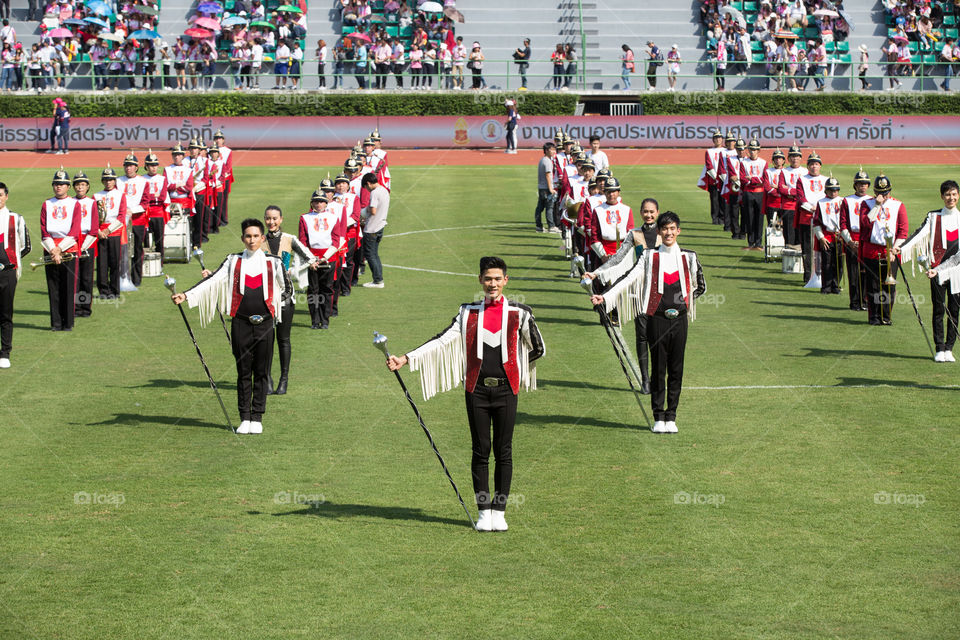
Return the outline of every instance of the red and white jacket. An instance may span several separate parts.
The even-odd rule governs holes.
[[[721,190],[721,196],[727,199],[740,191],[740,164],[742,160],[736,150],[726,150],[725,165],[725,177],[723,186]]]
[[[779,190],[781,198],[781,208],[785,211],[796,211],[798,202],[798,188],[799,180],[801,176],[807,175],[807,169],[803,167],[797,167],[783,166],[780,171],[780,175]]]
[[[322,260],[332,263],[340,248],[340,229],[341,207],[327,207],[320,212],[311,211],[302,215],[299,222],[299,240],[316,256]]]
[[[288,297],[287,281],[282,260],[276,256],[266,254],[261,250],[252,253],[246,250],[242,253],[230,254],[210,276],[185,292],[187,302],[190,308],[199,307],[201,325],[205,326],[213,320],[218,309],[222,313],[233,317],[238,309],[248,285],[261,287],[265,304],[276,322],[281,322],[281,307],[284,297]]]
[[[30,250],[26,226],[22,216],[11,211],[3,206],[0,210],[0,248],[6,255],[8,262],[15,267],[18,280],[22,272],[22,259]]]
[[[81,217],[77,200],[71,196],[60,199],[53,197],[43,202],[41,209],[41,243],[44,249],[48,254],[55,247],[59,246],[62,251],[78,253],[79,249]]]
[[[92,248],[92,255],[97,257],[98,253],[97,243],[99,228],[99,218],[98,211],[95,199],[89,195],[81,199],[77,199],[77,210],[80,216],[80,234],[79,239],[81,252]]]
[[[764,180],[767,168],[766,160],[759,158],[752,160],[748,157],[740,160],[740,174],[741,190],[745,192],[754,193],[764,193]]]
[[[713,147],[706,150],[704,160],[704,167],[698,181],[697,186],[705,190],[713,186],[721,186],[723,179],[723,169],[724,155],[725,147]]]
[[[885,257],[886,251],[886,244],[885,235],[888,233],[893,235],[896,245],[902,244],[908,234],[908,222],[906,209],[902,202],[889,196],[881,206],[877,206],[875,198],[867,198],[860,205],[860,239],[859,254],[861,259],[879,259]]]
[[[692,321],[696,318],[695,300],[705,292],[706,288],[701,266],[695,252],[681,249],[677,243],[670,247],[662,244],[656,250],[644,251],[630,269],[603,293],[604,303],[607,314],[617,309],[621,320],[635,318],[642,314],[654,315],[658,309],[666,284],[679,283],[685,307]]]
[[[824,196],[827,176],[821,175],[813,176],[808,173],[799,176],[796,189],[797,214],[794,218],[794,227],[811,224],[816,205]]]
[[[617,242],[618,236],[621,242],[627,237],[627,231],[634,228],[634,220],[631,208],[620,201],[614,205],[610,205],[605,202],[591,210],[587,240],[593,250],[601,257],[614,254],[618,250]]]
[[[103,201],[106,215],[104,222],[99,225],[99,230],[107,230],[109,236],[120,236],[126,242],[127,199],[120,189],[116,188],[110,191],[102,190],[94,194],[94,199],[99,202]]]
[[[531,309],[525,305],[512,302],[502,296],[493,305],[485,301],[462,304],[458,313],[447,328],[429,341],[406,354],[412,371],[420,371],[422,393],[425,401],[440,392],[455,388],[463,382],[467,392],[473,392],[478,382],[484,351],[484,344],[499,345],[502,365],[512,392],[517,394],[522,386],[527,390],[536,389],[536,360],[544,355],[545,347]]]
[[[781,197],[779,189],[780,179],[782,168],[777,168],[768,166],[764,172],[763,189],[765,194],[764,207],[777,209],[781,209]]]
[[[817,202],[815,211],[812,218],[813,231],[817,241],[817,249],[821,250],[825,249],[820,239],[821,235],[826,242],[834,243],[841,230],[841,221],[844,209],[844,199],[838,196],[834,198],[823,197]]]
[[[843,208],[841,214],[840,225],[841,233],[848,243],[859,242],[860,234],[860,204],[870,196],[859,196],[852,194],[843,198]]]
[[[165,174],[159,173],[153,176],[143,176],[145,185],[141,200],[141,205],[147,213],[147,218],[153,218],[162,217],[165,225],[169,220],[169,212],[165,209],[170,203],[169,185]]]
[[[930,262],[930,267],[934,268],[938,266],[946,259],[956,254],[960,248],[960,211],[956,208],[950,209],[944,208],[939,210],[929,211],[922,225],[901,246],[901,262],[908,262],[917,256],[924,255]]]
[[[194,175],[193,170],[189,165],[184,162],[179,165],[173,164],[167,166],[164,170],[164,175],[167,180],[167,189],[170,202],[179,204],[192,215],[195,206],[194,191]]]
[[[141,204],[142,197],[145,189],[146,183],[143,175],[137,175],[132,178],[124,176],[118,178],[118,188],[126,195],[126,201],[127,211],[132,217],[129,223],[134,226],[146,226],[147,222],[147,217],[144,209]]]

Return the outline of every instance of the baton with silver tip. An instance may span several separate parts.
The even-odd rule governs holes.
[[[204,252],[200,247],[194,247],[192,254],[198,261],[202,270],[206,270],[203,258]],[[229,331],[226,325],[224,317],[221,310],[218,307],[217,311],[229,344],[232,351],[232,339]]]

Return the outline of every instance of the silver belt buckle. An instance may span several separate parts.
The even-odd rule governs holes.
[[[250,315],[249,318],[249,322],[253,325],[259,325],[263,323],[264,317],[260,315]]]
[[[484,387],[493,387],[500,386],[500,379],[493,377],[485,377],[482,382]]]
[[[664,315],[669,319],[675,319],[680,315],[678,310],[676,309],[669,309],[665,310]]]

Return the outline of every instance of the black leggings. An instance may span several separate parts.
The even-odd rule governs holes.
[[[465,392],[466,406],[472,441],[472,455],[471,468],[476,502],[479,510],[492,509],[504,512],[509,494],[512,475],[512,440],[517,409],[517,397],[509,386],[485,387],[478,383],[473,392]],[[495,494],[490,498],[488,460],[492,447],[496,463],[494,475]],[[493,427],[493,437],[492,444],[490,434],[491,422]]]
[[[292,300],[281,307],[281,322],[275,325],[275,338],[278,350],[281,372],[281,377],[287,377],[291,359],[291,342],[290,338],[295,308],[295,304]],[[271,356],[268,368],[269,373],[272,377],[272,364],[273,360]]]

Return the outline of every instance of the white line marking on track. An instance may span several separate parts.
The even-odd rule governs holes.
[[[921,384],[917,385],[900,385],[882,383],[878,384],[858,384],[846,385],[842,384],[830,385],[753,385],[731,386],[689,386],[683,388],[691,390],[744,390],[789,389],[821,389],[844,388],[898,388],[946,390],[951,390],[960,389],[960,385],[941,385],[943,386]]]
[[[384,237],[398,237],[417,234],[444,231],[458,230],[501,227],[506,226],[524,225],[528,223],[510,222],[504,223],[455,227],[416,230],[392,234],[385,234]]]

